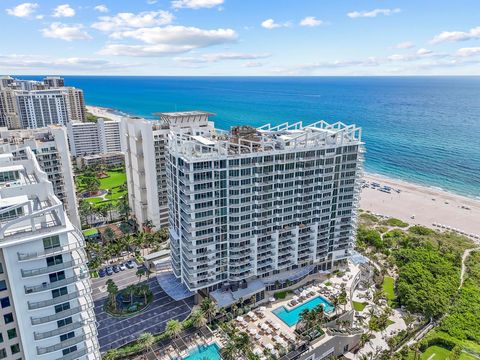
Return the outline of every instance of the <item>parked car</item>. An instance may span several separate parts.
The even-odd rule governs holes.
[[[133,260],[129,260],[129,262],[128,260],[126,264],[125,264],[127,268],[132,269],[135,267],[135,264]]]
[[[123,263],[119,265],[119,269],[122,271],[126,270],[126,268],[125,263],[124,265]]]
[[[106,272],[108,276],[109,274],[109,276],[113,274],[113,271],[112,266],[111,268],[110,266],[106,268]]]
[[[118,266],[119,265],[113,265],[112,270],[113,268],[113,272],[118,273],[120,270]]]
[[[107,274],[105,269],[100,269],[98,272],[99,277],[105,277]]]

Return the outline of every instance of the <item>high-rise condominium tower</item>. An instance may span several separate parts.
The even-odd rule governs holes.
[[[55,195],[46,173],[42,171],[32,151],[27,146],[23,160],[15,160],[12,154],[0,154],[0,309],[2,326],[0,326],[0,358],[35,360],[100,359],[86,255],[83,248],[84,241],[80,232],[69,220],[60,201]]]
[[[129,203],[138,225],[142,226],[147,220],[151,220],[157,230],[162,226],[168,226],[167,188],[165,168],[166,156],[166,146],[170,130],[176,128],[177,130],[195,128],[199,131],[214,127],[209,120],[210,113],[199,111],[191,111],[189,112],[159,113],[160,120],[152,121],[135,118],[123,118],[121,126],[121,147],[125,154],[125,158]]]
[[[220,130],[183,132],[171,131],[168,143],[167,170],[171,257],[174,275],[191,291],[201,291],[216,298],[220,305],[230,305],[224,294],[227,290],[246,289],[252,284],[251,292],[244,291],[248,296],[261,294],[265,290],[272,290],[278,283],[297,280],[311,273],[322,270],[330,270],[335,263],[348,257],[353,246],[359,189],[359,178],[363,162],[361,128],[337,123],[331,125],[323,121],[306,126],[301,123],[263,126],[257,129],[250,127],[233,127],[229,133]]]

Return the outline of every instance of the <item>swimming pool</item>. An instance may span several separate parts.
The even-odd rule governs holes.
[[[300,318],[300,314],[306,309],[310,310],[313,309],[319,305],[323,305],[325,313],[329,313],[334,310],[334,306],[328,301],[320,296],[318,296],[310,300],[289,310],[282,306],[274,310],[273,309],[273,313],[285,323],[289,326],[294,326],[299,322]]]
[[[221,360],[220,351],[218,345],[215,343],[208,345],[201,345],[199,346],[191,352],[190,353],[187,357],[183,358],[183,360],[201,360],[205,359],[212,360]]]

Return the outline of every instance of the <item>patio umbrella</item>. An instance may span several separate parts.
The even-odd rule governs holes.
[[[298,296],[293,296],[293,298],[292,299],[296,301],[298,301],[299,297],[298,299]]]
[[[257,348],[255,348],[253,352],[255,355],[263,355],[263,351],[261,349]]]
[[[254,328],[249,328],[248,331],[251,335],[255,335],[256,333],[256,329]]]
[[[267,349],[272,351],[273,349],[274,351],[274,347],[271,343],[267,343],[265,346]]]
[[[274,340],[278,343],[283,343],[283,340],[279,337],[281,336],[277,335],[274,337]]]
[[[277,330],[281,329],[280,328],[280,325],[277,323],[273,323],[273,327]]]
[[[239,322],[244,322],[244,318],[241,316],[237,316],[236,320]]]
[[[263,323],[260,325],[262,330],[267,330],[268,328],[268,326],[264,323]]]
[[[252,318],[256,315],[252,312],[254,311],[250,311],[247,313],[247,317],[248,315],[251,319]]]
[[[270,297],[269,300],[270,302],[274,302],[277,300],[273,297]]]
[[[266,307],[264,306],[262,306],[258,309],[263,312],[266,311]]]

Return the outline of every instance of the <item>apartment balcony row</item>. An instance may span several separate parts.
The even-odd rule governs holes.
[[[79,291],[74,291],[70,293],[47,300],[37,301],[28,301],[28,310],[36,310],[55,305],[71,300],[77,299],[83,296],[90,295],[90,291],[85,290],[87,289],[83,289]]]
[[[45,282],[40,285],[28,286],[24,286],[25,294],[32,294],[45,291],[50,290],[75,283],[75,282],[83,280],[88,278],[89,276],[87,272],[86,272],[79,275],[75,275],[71,277],[65,278],[65,279],[52,282],[49,283]]]
[[[55,321],[86,312],[88,314],[92,314],[87,317],[92,319],[94,316],[93,310],[94,304],[88,299],[86,304],[79,305],[69,309],[50,315],[38,317],[31,317],[31,325],[39,325],[44,324]]]
[[[77,350],[66,355],[64,355],[60,358],[56,359],[57,360],[75,360],[81,358],[81,357],[89,354],[98,353],[99,349],[92,347],[84,347],[82,348]],[[95,355],[95,360],[97,360],[97,358]]]
[[[239,260],[244,258],[246,257],[250,258],[248,257],[253,254],[253,251],[251,250],[247,250],[243,249],[239,251],[234,251],[230,250],[228,258],[232,260]]]
[[[81,334],[67,340],[61,342],[54,345],[43,347],[37,345],[37,355],[42,355],[68,348],[88,340],[95,338],[96,334],[96,330],[92,326],[89,332],[81,331]]]
[[[82,321],[76,321],[69,324],[49,331],[41,332],[34,332],[34,339],[37,340],[47,339],[48,338],[59,335],[81,328],[86,325],[86,322]]]
[[[55,248],[49,249],[43,251],[26,253],[21,253],[17,252],[17,256],[19,261],[23,261],[34,260],[44,258],[78,250],[83,248],[84,243],[82,239],[78,236],[74,236],[74,241],[69,241],[69,243],[60,246]]]
[[[23,278],[38,276],[55,272],[63,270],[70,268],[84,266],[86,263],[86,259],[79,258],[49,266],[43,266],[39,268],[26,270],[21,268],[21,273]]]
[[[251,263],[247,265],[237,266],[230,265],[229,267],[229,271],[230,275],[238,275],[244,273],[253,269],[253,265]]]

